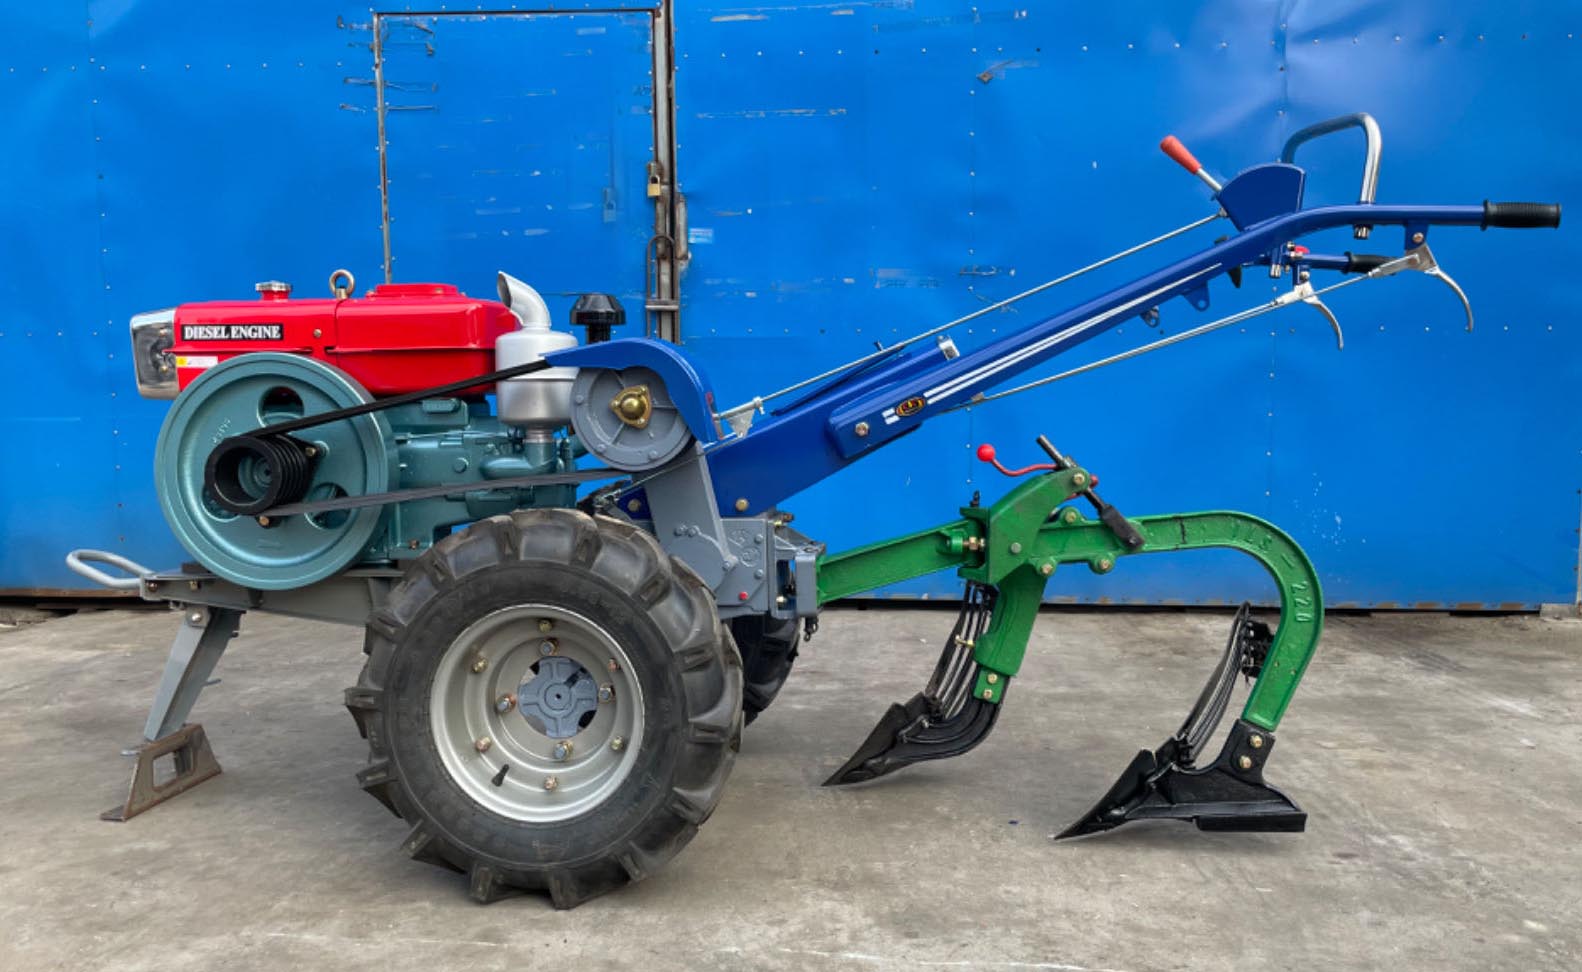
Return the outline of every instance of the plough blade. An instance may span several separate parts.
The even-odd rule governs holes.
[[[1109,830],[1136,819],[1172,819],[1193,821],[1201,831],[1302,832],[1308,815],[1284,794],[1262,781],[1262,769],[1274,742],[1272,735],[1237,719],[1219,757],[1207,768],[1191,769],[1180,763],[1174,737],[1156,752],[1140,751],[1097,805],[1055,839],[1076,837]]]
[[[1273,640],[1270,628],[1250,616],[1250,605],[1243,604],[1236,614],[1225,651],[1181,728],[1156,751],[1140,750],[1102,799],[1076,823],[1057,835],[1057,840],[1109,830],[1136,819],[1187,819],[1206,831],[1299,832],[1305,830],[1306,814],[1283,793],[1263,782],[1262,773],[1274,743],[1273,734],[1239,718],[1233,725],[1218,757],[1208,767],[1195,768],[1196,759],[1226,712],[1237,675],[1257,678]]]
[[[830,786],[867,782],[916,762],[952,757],[970,751],[988,735],[996,722],[1000,706],[969,696],[979,669],[972,656],[976,641],[986,628],[992,611],[994,591],[970,582],[964,595],[963,606],[927,687],[904,704],[892,704],[858,749],[823,785]]]

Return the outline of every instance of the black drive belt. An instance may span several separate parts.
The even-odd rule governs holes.
[[[269,518],[293,515],[306,515],[354,509],[420,499],[502,489],[571,484],[617,478],[626,474],[618,470],[602,468],[431,486],[359,496],[350,496],[278,505],[258,515],[265,524]],[[549,362],[541,360],[462,380],[358,405],[268,425],[239,436],[255,438],[282,435],[340,420],[353,418],[427,399],[447,396],[472,388],[551,368]]]

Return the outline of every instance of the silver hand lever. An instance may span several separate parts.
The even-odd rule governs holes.
[[[1344,350],[1344,340],[1342,328],[1337,318],[1322,300],[1311,284],[1307,273],[1303,272],[1291,291],[1276,298],[1274,303],[1277,307],[1299,302],[1312,307],[1320,313],[1327,321],[1335,334],[1338,350]]]
[[[1411,249],[1401,257],[1381,265],[1366,275],[1371,278],[1380,278],[1407,271],[1421,272],[1443,283],[1456,295],[1462,306],[1466,317],[1466,331],[1473,331],[1474,315],[1468,298],[1461,286],[1443,270],[1426,243]]]

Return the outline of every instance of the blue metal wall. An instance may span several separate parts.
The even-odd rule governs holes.
[[[684,341],[730,403],[981,305],[1212,210],[1204,190],[1153,148],[1171,130],[1222,176],[1274,156],[1291,130],[1334,113],[1371,111],[1386,135],[1380,198],[1400,201],[1577,200],[1582,122],[1571,103],[1582,77],[1576,6],[1533,2],[1240,0],[1206,3],[777,2],[677,5],[674,38],[678,176],[688,201],[692,259],[682,283]],[[1474,299],[1479,329],[1465,334],[1453,297],[1423,277],[1363,285],[1333,299],[1349,338],[1339,354],[1320,319],[1302,308],[938,422],[789,503],[808,532],[844,547],[945,518],[977,488],[995,496],[1005,484],[972,460],[971,447],[987,439],[1012,461],[1032,456],[1041,431],[1102,475],[1107,496],[1131,512],[1241,507],[1290,529],[1319,565],[1331,604],[1520,607],[1575,599],[1582,433],[1573,396],[1582,368],[1566,282],[1582,247],[1569,227],[1557,233],[1438,230],[1433,249]],[[0,161],[0,353],[8,378],[0,388],[0,588],[77,587],[58,559],[70,545],[101,545],[159,564],[180,557],[156,511],[148,469],[163,404],[137,399],[123,346],[128,315],[178,301],[245,295],[255,280],[279,276],[309,293],[337,265],[377,280],[382,253],[369,10],[306,0],[243,7],[122,0],[79,7],[7,3],[13,40],[0,65],[0,105],[10,138]],[[502,266],[559,295],[592,288],[639,293],[650,96],[647,13],[461,16],[399,18],[388,66],[391,239],[396,279],[445,278],[483,295]],[[1057,597],[1141,603],[1210,603],[1264,593],[1261,580],[1227,557],[1205,554],[1056,580]],[[1361,138],[1342,136],[1303,150],[1311,202],[1340,201],[1357,191]],[[957,341],[969,346],[1122,278],[1120,269],[967,326]],[[1094,357],[1208,320],[1179,301],[1166,307],[1160,332],[1131,323],[1087,347]],[[1241,293],[1217,284],[1210,316],[1268,299],[1269,280],[1250,275]],[[944,576],[899,588],[903,595],[950,596],[956,585]],[[1398,235],[1379,232],[1374,249],[1399,246]]]

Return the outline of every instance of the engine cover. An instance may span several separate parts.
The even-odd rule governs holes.
[[[312,357],[341,369],[375,397],[386,397],[493,372],[495,339],[516,329],[517,321],[508,308],[497,301],[473,299],[447,283],[380,284],[361,298],[291,299],[287,290],[264,290],[258,300],[186,303],[175,308],[169,353],[175,362],[177,383],[182,390],[207,370],[238,355],[273,350]],[[480,386],[479,395],[493,390]]]

